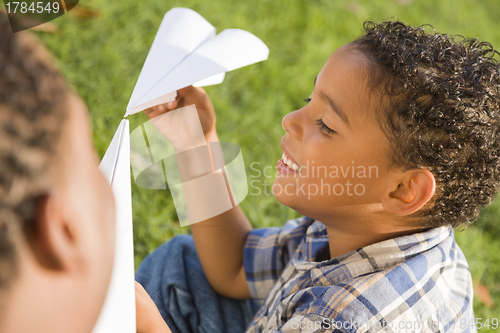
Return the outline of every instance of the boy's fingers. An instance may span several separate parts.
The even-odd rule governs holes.
[[[172,101],[165,104],[167,109],[171,110],[175,109],[179,104],[182,97],[178,95],[177,95],[176,99]]]
[[[196,88],[191,85],[186,87],[185,87],[178,90],[177,93],[178,96],[184,96],[193,92],[194,92],[195,89]]]
[[[151,119],[155,117],[160,114],[160,113],[157,107],[153,107],[153,108],[146,109],[143,111],[146,115],[147,117]]]
[[[159,106],[165,109],[162,111],[166,111],[166,110],[170,111],[178,107],[181,102],[183,97],[178,94],[174,100],[164,104],[163,104]]]
[[[172,110],[176,108],[178,103],[176,100],[175,100],[168,103],[155,106],[144,110],[143,112],[151,119],[156,117],[162,114]]]
[[[193,97],[196,99],[202,100],[207,97],[205,92],[203,88],[199,87],[195,87],[191,85],[177,91],[178,96],[186,97],[188,96]]]
[[[151,119],[156,117],[166,112],[171,111],[177,108],[182,102],[185,96],[190,95],[195,97],[199,96],[199,97],[203,98],[205,94],[203,88],[197,88],[192,86],[188,86],[177,91],[177,95],[175,100],[146,109],[143,112]]]

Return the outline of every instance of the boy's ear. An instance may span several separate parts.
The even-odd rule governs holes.
[[[398,181],[394,183],[393,187],[389,189],[382,199],[382,203],[384,210],[390,213],[401,216],[411,214],[417,211],[421,208],[431,199],[435,192],[435,179],[433,174],[427,169],[418,168],[416,169],[407,170],[398,177]]]
[[[76,234],[72,224],[65,220],[63,213],[63,203],[56,194],[52,193],[44,195],[40,198],[37,204],[37,212],[34,225],[28,237],[28,241],[34,257],[39,266],[47,270],[63,272],[64,271],[73,271],[78,268],[80,253],[78,246]]]

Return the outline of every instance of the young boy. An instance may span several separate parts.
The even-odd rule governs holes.
[[[472,306],[473,290],[467,261],[454,239],[453,227],[474,222],[481,208],[489,204],[497,192],[500,174],[500,73],[492,45],[474,40],[457,41],[448,36],[394,22],[378,24],[367,22],[364,36],[334,51],[318,75],[310,101],[306,106],[285,116],[282,123],[285,133],[281,141],[284,156],[278,162],[273,190],[278,200],[307,217],[289,221],[281,228],[253,229],[238,207],[191,226],[192,236],[176,237],[145,258],[135,277],[151,296],[172,332],[476,332]],[[177,101],[145,111],[150,119],[180,106],[196,104],[207,142],[217,141],[213,107],[202,89],[189,87],[179,91]]]

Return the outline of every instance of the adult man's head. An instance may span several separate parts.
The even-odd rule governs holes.
[[[0,332],[89,332],[93,326],[103,303],[111,272],[114,244],[114,204],[111,189],[98,169],[98,161],[91,143],[88,117],[83,103],[60,75],[47,51],[30,35],[24,32],[13,34],[5,16],[0,14],[0,310]]]

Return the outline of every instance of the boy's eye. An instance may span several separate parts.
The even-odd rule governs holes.
[[[305,98],[307,99],[303,99],[303,101],[308,102],[312,101],[311,100],[311,98]]]
[[[317,119],[316,123],[321,129],[325,134],[329,135],[335,133],[336,133],[336,131],[330,128],[324,123],[322,119]]]

